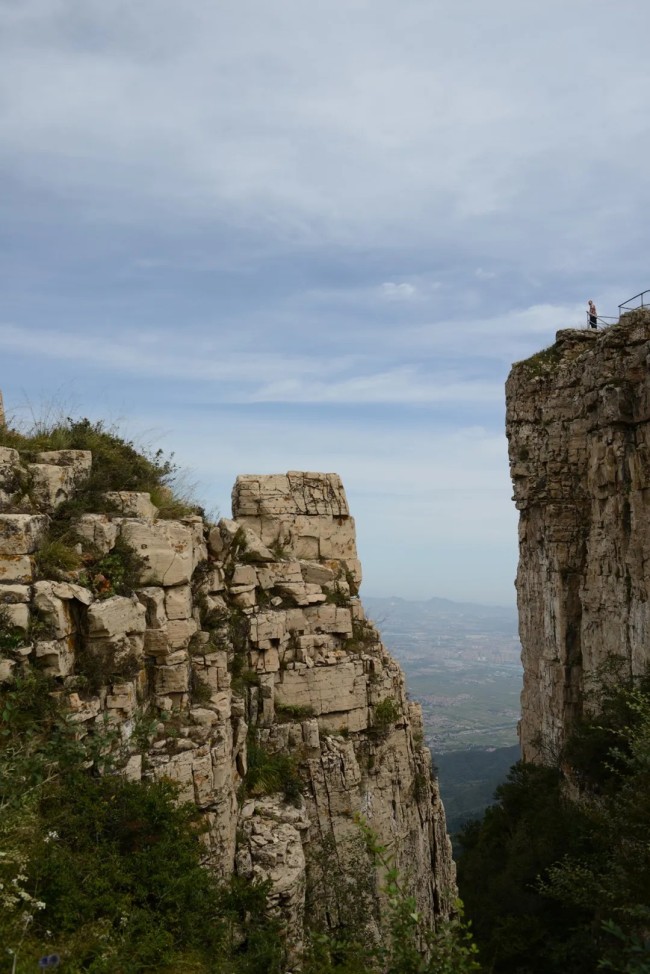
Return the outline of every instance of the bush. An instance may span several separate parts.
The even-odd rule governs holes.
[[[279,722],[296,721],[301,721],[314,716],[314,709],[310,706],[302,706],[275,703],[275,714]]]
[[[223,887],[201,864],[206,850],[200,840],[204,820],[194,804],[179,805],[177,787],[168,781],[133,783],[113,775],[95,776],[86,769],[103,740],[77,740],[75,724],[69,722],[54,690],[54,682],[31,668],[0,692],[0,808],[0,943],[18,953],[16,971],[21,974],[36,970],[39,956],[59,953],[64,969],[72,974],[80,972],[135,974],[148,970],[241,974],[281,974],[284,947],[277,922],[268,918],[267,886],[238,879]]]
[[[248,741],[247,758],[247,773],[243,783],[245,793],[249,795],[265,795],[280,792],[287,802],[297,807],[302,806],[302,793],[303,783],[298,773],[296,760],[291,756],[281,752],[271,753],[252,737]]]
[[[72,450],[90,450],[94,457],[89,478],[79,489],[73,499],[61,505],[55,513],[52,527],[55,537],[60,537],[67,532],[71,519],[87,511],[106,510],[106,502],[102,495],[111,491],[149,492],[162,517],[181,517],[197,510],[187,496],[176,496],[172,488],[179,477],[178,467],[173,463],[173,454],[167,457],[161,449],[154,452],[139,447],[119,434],[116,428],[109,428],[101,421],[94,422],[86,418],[78,419],[69,418],[49,423],[39,423],[24,431],[4,427],[0,428],[0,445],[17,449],[29,460],[35,459],[35,454],[41,451]]]
[[[141,578],[146,566],[146,560],[140,555],[119,536],[114,546],[107,554],[97,558],[85,558],[85,577],[79,579],[80,583],[85,581],[98,597],[106,598],[116,595],[131,596],[141,584]]]
[[[457,915],[449,920],[439,920],[434,929],[418,911],[416,901],[406,891],[404,882],[386,848],[379,844],[374,834],[363,822],[358,822],[365,847],[365,860],[373,872],[380,871],[384,877],[383,893],[387,906],[381,923],[384,933],[382,942],[369,935],[368,921],[372,921],[373,885],[362,882],[357,885],[346,876],[337,876],[335,898],[339,909],[344,906],[334,933],[316,932],[311,934],[304,974],[356,974],[362,970],[367,974],[471,974],[480,970],[477,960],[477,951],[470,934],[462,919],[462,905],[457,903]],[[354,859],[359,875],[367,875],[368,866],[357,855]],[[358,911],[362,903],[371,914],[360,918]],[[349,902],[349,893],[357,888],[357,902]],[[332,855],[335,864],[338,856]]]
[[[401,715],[399,708],[391,697],[387,697],[373,708],[373,712],[371,729],[380,735],[386,735]]]
[[[608,679],[597,687],[591,702],[599,708],[576,723],[560,758],[561,768],[517,764],[496,794],[497,803],[487,810],[482,821],[469,825],[460,836],[462,850],[458,862],[458,880],[485,964],[497,974],[526,971],[532,974],[560,974],[565,971],[587,974],[599,969],[641,974],[648,966],[646,947],[639,953],[650,927],[650,856],[646,834],[650,817],[650,680],[646,677],[619,682]]]
[[[61,575],[74,571],[81,566],[82,560],[80,555],[71,544],[58,537],[49,537],[44,540],[35,555],[36,578],[57,578]]]

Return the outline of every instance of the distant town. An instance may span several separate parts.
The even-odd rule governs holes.
[[[405,670],[409,693],[422,704],[426,737],[434,755],[457,749],[505,747],[515,744],[522,676],[516,609],[453,602],[436,598],[425,601],[367,597],[363,599],[366,612],[379,628],[384,642]]]

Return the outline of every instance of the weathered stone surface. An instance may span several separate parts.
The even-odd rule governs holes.
[[[557,753],[571,721],[583,710],[586,685],[609,656],[619,657],[626,673],[641,673],[650,657],[650,583],[647,568],[650,557],[650,382],[647,371],[650,352],[650,312],[642,310],[623,316],[619,324],[603,332],[560,331],[553,348],[513,367],[507,385],[507,429],[515,502],[520,512],[517,587],[524,669],[521,739],[525,759],[544,760],[544,753]]]
[[[321,516],[325,515],[340,518],[349,517],[349,510],[343,486],[338,475],[331,473],[316,473],[291,471],[285,475],[239,475],[233,491],[233,516],[238,520],[244,517],[272,518],[287,515],[292,518],[298,515]]]
[[[92,465],[92,452],[85,450],[60,450],[58,451],[42,451],[36,454],[36,459],[38,463],[46,465],[56,465],[65,467],[71,469],[78,483],[82,483],[90,472]]]
[[[11,555],[7,554],[0,557],[0,583],[16,583],[25,584],[31,582],[33,577],[33,560],[27,555]]]
[[[77,488],[89,476],[92,460],[90,451],[67,451],[48,451],[37,454],[38,462],[28,464],[30,483],[30,494],[39,509],[50,512],[73,496]]]
[[[96,602],[88,609],[88,626],[91,637],[105,637],[110,639],[125,634],[144,633],[146,625],[146,610],[137,599],[120,596],[114,596],[110,598]]]
[[[100,555],[107,553],[114,547],[119,527],[105,514],[86,513],[82,515],[75,521],[74,526],[75,533],[86,542],[88,546],[95,548]]]
[[[194,619],[179,619],[175,620],[170,620],[167,625],[167,635],[171,649],[186,649],[194,633],[198,630],[198,626]]]
[[[263,544],[258,535],[245,525],[229,519],[221,519],[218,525],[209,532],[208,549],[216,558],[225,558],[230,551],[234,541],[238,537],[240,551],[246,554],[247,559],[252,562],[261,563],[274,561],[275,557],[271,550]]]
[[[30,620],[29,606],[25,604],[8,604],[4,603],[2,606],[7,619],[10,625],[28,631]]]
[[[183,585],[165,590],[165,609],[168,619],[173,620],[188,620],[191,616],[193,607],[191,590],[189,585]]]
[[[0,586],[0,604],[7,604],[28,603],[31,598],[31,591],[30,586],[18,584],[5,584]]]
[[[9,555],[28,555],[34,553],[45,534],[50,520],[44,515],[20,514],[0,514],[0,553],[5,557]]]
[[[14,680],[13,673],[16,665],[15,661],[4,658],[0,658],[0,684],[6,683],[10,683]]]
[[[4,447],[0,447],[0,467],[16,467],[20,466],[20,455],[18,451],[12,448]]]
[[[55,640],[43,640],[35,642],[35,655],[42,662],[45,675],[56,677],[64,677],[69,675],[73,672],[75,663],[74,642],[71,636]]]
[[[301,834],[310,825],[306,817],[300,810],[289,808],[276,799],[255,800],[253,808],[248,807],[242,822],[243,840],[237,853],[237,869],[239,874],[253,880],[270,882],[269,909],[287,926],[293,959],[299,959],[303,945],[303,939],[306,881],[306,864]]]
[[[0,447],[0,510],[9,508],[23,492],[20,485],[26,482],[26,470],[22,467],[18,451],[10,448]]]
[[[271,880],[271,904],[287,925],[298,964],[305,906],[305,855],[326,835],[333,836],[337,858],[344,863],[354,813],[366,815],[382,843],[390,846],[421,911],[428,917],[449,913],[455,888],[443,812],[430,771],[430,755],[414,740],[411,725],[420,733],[419,710],[406,702],[403,677],[351,594],[359,580],[353,525],[337,475],[291,473],[278,478],[243,478],[236,492],[241,520],[224,520],[209,532],[209,551],[201,517],[156,522],[142,495],[115,494],[116,515],[86,514],[75,525],[85,544],[105,554],[120,537],[147,561],[136,597],[95,598],[89,590],[67,582],[39,581],[31,589],[31,553],[49,521],[32,515],[10,515],[0,527],[0,595],[11,611],[37,610],[51,631],[34,642],[33,654],[69,698],[71,717],[83,738],[110,722],[118,731],[124,760],[121,773],[131,780],[167,777],[180,783],[180,799],[195,801],[204,817],[206,859],[217,874],[227,879],[237,865],[240,873]],[[304,806],[296,810],[277,796],[250,795],[240,811],[237,796],[247,771],[249,741],[254,737],[263,749],[293,754],[304,790]],[[377,703],[391,697],[398,716],[388,727],[372,727]],[[84,691],[71,692],[77,667],[87,678]],[[152,727],[143,762],[141,728]],[[12,679],[13,660],[0,670],[0,679]],[[16,657],[32,652],[31,645],[15,650]],[[8,538],[10,555],[3,552],[1,538]],[[41,464],[65,471],[62,462]],[[323,586],[337,596],[332,605]]]
[[[167,626],[167,617],[165,609],[165,590],[161,587],[152,586],[139,589],[136,594],[138,599],[145,608],[146,612],[146,623],[148,628],[155,629],[161,629]]]
[[[367,710],[366,681],[361,660],[351,660],[334,665],[300,669],[287,669],[279,674],[279,679],[275,686],[275,703],[287,706],[308,707],[317,715],[363,708]]]
[[[307,562],[303,561],[299,563],[302,577],[305,582],[310,584],[323,585],[330,584],[336,580],[336,572],[332,569],[321,563],[317,562]]]
[[[303,561],[314,562],[328,560],[335,565],[338,561],[340,571],[348,573],[357,588],[361,580],[361,570],[357,555],[354,521],[350,516],[344,489],[337,474],[290,472],[286,475],[238,476],[233,492],[233,511],[237,523],[253,530],[266,546],[276,545]]]
[[[161,521],[151,524],[142,520],[125,519],[121,525],[120,532],[125,541],[146,561],[146,567],[142,574],[141,581],[143,585],[153,585],[174,586],[189,583],[193,570],[193,541],[192,530],[189,526],[173,521]]]
[[[173,693],[181,693],[186,692],[189,688],[189,664],[185,662],[173,666],[165,665],[156,666],[154,673],[155,692],[162,695]]]
[[[43,580],[35,583],[33,587],[33,604],[43,621],[51,630],[54,637],[60,639],[70,636],[78,629],[76,613],[78,609],[71,603],[76,602],[81,606],[89,605],[93,595],[86,589],[81,586],[65,583]]]
[[[103,494],[107,502],[120,514],[127,517],[140,518],[148,520],[154,520],[158,513],[158,508],[153,504],[149,493],[128,491],[110,491]]]

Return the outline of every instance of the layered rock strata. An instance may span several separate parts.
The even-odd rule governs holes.
[[[449,913],[456,888],[443,810],[423,737],[420,706],[407,701],[402,673],[366,617],[357,593],[361,577],[354,530],[342,484],[335,474],[304,473],[239,477],[233,492],[233,517],[211,526],[198,516],[162,521],[148,494],[118,492],[105,496],[104,511],[83,513],[71,524],[80,558],[92,565],[127,548],[137,555],[137,578],[132,595],[114,595],[92,568],[57,573],[57,578],[39,577],[37,568],[53,512],[87,477],[93,458],[81,450],[43,453],[27,464],[16,450],[0,449],[0,597],[4,621],[25,631],[23,644],[0,661],[0,678],[9,681],[27,659],[55,678],[83,737],[108,724],[120,730],[120,772],[132,779],[168,777],[179,784],[181,798],[195,802],[206,817],[206,862],[223,877],[233,873],[272,880],[272,904],[284,918],[296,952],[301,948],[310,863],[327,847],[344,867],[358,830],[353,818],[361,814],[394,858],[422,912],[433,919]],[[291,804],[246,772],[253,753],[256,761],[286,754],[298,775]],[[379,883],[373,881],[373,897],[380,904]]]
[[[582,712],[590,686],[608,668],[625,675],[642,673],[650,659],[650,314],[642,309],[623,316],[618,324],[602,332],[567,330],[558,332],[554,346],[513,367],[506,386],[508,439],[514,499],[520,513],[517,588],[524,670],[521,730],[523,757],[544,762],[558,755],[571,721]]]

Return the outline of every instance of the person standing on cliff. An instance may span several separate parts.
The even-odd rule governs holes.
[[[590,299],[588,302],[588,314],[589,324],[592,329],[597,329],[597,310],[593,300]]]

